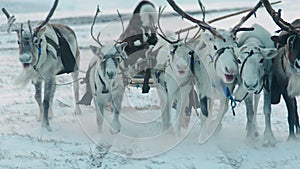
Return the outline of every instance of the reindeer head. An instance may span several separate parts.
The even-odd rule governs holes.
[[[240,62],[239,58],[238,60],[237,50],[237,46],[231,35],[228,31],[223,30],[219,30],[219,33],[225,38],[225,42],[217,38],[211,38],[212,40],[207,42],[208,44],[206,45],[213,45],[213,50],[209,53],[211,53],[215,54],[213,56],[214,68],[216,71],[218,77],[222,78],[225,83],[229,84],[235,81],[235,77],[238,73],[238,65]]]
[[[102,74],[110,80],[115,79],[115,78],[117,75],[119,68],[121,62],[126,58],[126,54],[124,51],[125,48],[127,44],[125,41],[124,43],[118,44],[115,45],[111,48],[104,54],[102,52],[102,47],[90,46],[90,48],[94,54],[98,57],[100,65],[99,68],[102,70],[96,70],[103,73]]]
[[[127,42],[119,43],[117,43],[112,47],[104,54],[103,54],[102,50],[104,46],[100,41],[100,38],[101,32],[98,33],[97,37],[95,37],[93,32],[94,27],[97,17],[100,12],[99,6],[97,6],[97,9],[91,26],[90,33],[93,39],[99,46],[99,47],[94,46],[90,46],[90,48],[94,54],[99,58],[98,63],[100,64],[99,68],[102,70],[96,70],[100,73],[101,71],[102,73],[106,78],[111,80],[115,78],[119,69],[120,64],[123,60],[127,58],[126,52],[124,51],[126,46],[127,46]]]
[[[281,10],[278,10],[278,12],[275,11],[270,4],[268,0],[261,0],[265,7],[268,12],[273,19],[276,24],[281,28],[282,32],[279,36],[273,36],[272,39],[275,43],[277,43],[279,48],[284,47],[285,49],[285,55],[286,59],[295,71],[299,74],[300,74],[300,19],[297,19],[293,22],[291,24],[285,21],[281,18]]]
[[[21,63],[22,63],[24,68],[28,68],[36,63],[41,52],[42,41],[45,41],[43,34],[46,29],[46,27],[44,27],[50,19],[53,14],[53,13],[57,6],[59,0],[55,0],[54,4],[45,21],[41,22],[37,27],[33,29],[29,20],[27,23],[27,27],[25,28],[23,27],[24,23],[21,23],[19,28],[15,23],[14,23],[16,19],[7,12],[5,8],[2,9],[3,13],[5,14],[8,19],[8,32],[12,31],[17,33],[18,37],[19,53],[19,59]]]
[[[181,42],[177,42],[179,43],[169,45],[169,59],[171,67],[178,77],[185,77],[189,75],[193,70],[195,55],[194,57],[195,53],[187,44]]]
[[[300,74],[300,32],[296,34],[291,32],[284,31],[278,36],[272,36],[272,40],[276,43],[277,43],[279,48],[282,47],[286,48],[285,49],[285,55],[287,59],[290,63],[291,65],[298,74]],[[298,27],[300,31],[300,19],[297,19],[291,23],[292,26],[297,27]]]
[[[240,47],[240,59],[242,62],[240,70],[240,79],[242,80],[242,84],[245,89],[250,93],[252,93],[256,92],[257,93],[262,89],[263,85],[263,77],[265,73],[264,64],[266,60],[270,60],[275,57],[277,56],[277,50],[274,48],[272,48],[258,47],[257,43],[248,43]]]

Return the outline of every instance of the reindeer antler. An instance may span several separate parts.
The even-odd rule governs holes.
[[[97,7],[97,8],[93,21],[93,23],[92,23],[90,32],[92,37],[96,43],[97,42],[101,47],[105,46],[100,42],[100,38],[101,32],[98,33],[97,38],[93,35],[93,30],[96,20],[97,17],[100,12],[101,12],[99,8],[99,4]]]
[[[207,21],[207,23],[211,24],[211,23],[221,20],[232,17],[233,16],[234,16],[244,13],[248,12],[254,9],[252,8],[248,8],[250,9],[247,9],[240,11],[229,14],[219,17],[215,18],[211,20]],[[181,29],[175,32],[176,34],[188,31],[193,29],[198,28],[198,25],[194,25],[183,29]],[[271,5],[277,4],[282,2],[280,1],[274,1],[276,2],[272,2]],[[263,7],[265,6],[260,6]]]
[[[17,32],[18,34],[19,30],[16,24],[15,23],[16,19],[13,14],[12,17],[5,8],[2,8],[2,11],[5,15],[8,20],[7,24],[8,23],[7,33],[8,32],[9,34],[12,30],[12,32]]]
[[[209,30],[213,35],[223,40],[224,42],[225,40],[225,39],[216,29],[205,22],[197,19],[193,17],[181,9],[174,1],[175,0],[167,0],[169,4],[170,4],[174,11],[175,11],[184,18],[185,18],[190,21],[197,24],[199,26],[203,29]]]
[[[157,26],[161,33],[158,33],[157,31],[157,33],[160,37],[166,41],[171,44],[175,44],[179,42],[180,40],[180,34],[178,34],[178,39],[176,41],[172,41],[168,39],[166,35],[162,29],[160,23],[160,19],[165,8],[166,7],[161,7],[160,5],[159,10],[158,17],[158,21]]]
[[[48,23],[54,12],[58,4],[58,1],[60,0],[55,0],[53,5],[45,20],[37,27],[35,29],[33,35],[36,35],[41,28],[46,24]]]
[[[273,19],[274,21],[281,29],[286,31],[289,32],[293,33],[298,34],[300,33],[300,29],[295,27],[289,23],[285,21],[281,18],[281,10],[279,9],[277,13],[272,7],[269,1],[267,0],[261,0],[261,1],[264,5],[267,11]]]
[[[231,31],[231,32],[234,38],[235,37],[236,37],[237,32],[242,31],[251,31],[255,29],[253,28],[241,28],[241,25],[245,23],[254,13],[255,15],[255,13],[262,5],[261,1],[259,1],[253,9],[252,7],[252,11],[251,9],[246,16],[242,17],[240,21]]]

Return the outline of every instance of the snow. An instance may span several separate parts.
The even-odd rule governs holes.
[[[20,88],[13,85],[15,79],[21,70],[21,66],[18,61],[18,52],[16,48],[16,33],[7,34],[3,27],[6,20],[2,15],[0,21],[1,28],[0,37],[0,55],[2,60],[0,66],[0,168],[45,168],[55,168],[59,169],[68,168],[101,168],[114,169],[118,168],[171,169],[217,168],[226,169],[259,169],[263,168],[294,169],[300,168],[299,141],[287,141],[288,131],[287,114],[284,101],[272,107],[272,126],[277,142],[276,147],[263,147],[264,118],[262,100],[260,102],[257,116],[259,136],[256,142],[247,142],[246,137],[246,116],[244,103],[239,103],[236,109],[236,117],[229,110],[223,120],[222,127],[218,134],[204,144],[199,144],[198,140],[201,122],[193,111],[190,126],[184,130],[180,139],[176,138],[171,131],[161,133],[161,121],[159,107],[159,100],[156,89],[152,88],[149,94],[141,94],[141,88],[133,86],[126,90],[120,119],[122,127],[121,133],[112,136],[107,125],[112,117],[109,106],[106,107],[105,118],[106,125],[102,134],[97,133],[96,127],[95,110],[94,106],[82,106],[83,114],[79,116],[74,115],[73,94],[71,85],[59,85],[56,91],[53,108],[54,116],[50,122],[53,131],[49,132],[41,127],[41,122],[37,121],[38,113],[38,107],[34,99],[34,87],[30,85]],[[81,49],[81,61],[80,69],[84,71],[79,75],[84,78],[84,72],[87,68],[92,55],[87,46],[94,43],[90,38],[89,30],[90,25],[72,25],[77,35]],[[61,5],[66,4],[66,12],[62,7],[57,11],[70,16],[69,10],[78,10],[78,16],[89,14],[94,15],[96,3],[104,4],[103,12],[115,10],[118,5],[118,1],[108,2],[94,0],[82,5],[74,5],[72,1],[62,1]],[[101,37],[105,44],[110,44],[117,39],[122,29],[119,21],[103,24],[99,23],[95,26],[102,32]],[[254,6],[255,2],[238,0],[227,2],[214,0],[210,1],[202,1],[208,9],[218,9],[228,7],[247,7]],[[287,0],[275,6],[276,9],[282,8],[284,18],[291,21],[298,17],[298,6],[292,4],[299,4],[299,0]],[[255,22],[264,25],[272,34],[278,28],[264,10],[260,9],[257,13],[257,18],[251,18],[244,26],[249,26]],[[174,31],[191,25],[190,23],[176,17],[161,18],[164,29]],[[238,22],[241,16],[237,16],[226,20],[214,23],[215,27],[228,29]],[[24,12],[17,15],[17,19],[24,21],[34,14],[38,18],[44,18],[44,9],[33,13]],[[68,83],[73,79],[68,75],[59,75],[56,83]],[[192,1],[175,0],[178,4],[182,3],[184,8],[194,9]],[[127,1],[121,8],[130,12],[136,2]],[[225,12],[207,14],[207,20],[223,15]],[[33,0],[28,1],[40,7],[43,3],[52,4],[51,0],[37,2]],[[2,0],[4,5],[10,2],[22,2],[19,0]],[[85,90],[85,85],[80,85],[80,91],[81,97]],[[155,0],[156,4],[163,4],[162,1]],[[9,10],[12,6],[4,6]],[[63,15],[56,15],[57,19]],[[76,0],[78,4],[83,2]]]

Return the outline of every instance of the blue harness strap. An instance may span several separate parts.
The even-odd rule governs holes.
[[[38,48],[38,54],[39,58],[42,53],[41,41],[40,43],[39,41]]]
[[[229,89],[224,83],[223,81],[220,81],[220,83],[227,99],[229,99],[231,102],[231,107],[233,115],[235,116],[235,110],[234,110],[236,107],[237,106],[235,98],[231,95],[231,93]]]

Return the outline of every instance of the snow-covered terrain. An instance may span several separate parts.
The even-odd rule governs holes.
[[[41,127],[41,122],[37,122],[38,112],[38,107],[34,99],[34,87],[30,84],[24,88],[20,88],[13,85],[15,79],[22,68],[18,60],[16,37],[15,33],[7,34],[5,30],[6,17],[0,14],[0,55],[1,59],[0,66],[0,168],[49,169],[55,168],[59,169],[72,168],[101,168],[114,169],[119,168],[158,169],[214,169],[218,168],[227,169],[263,169],[267,168],[290,169],[300,169],[300,143],[295,141],[287,142],[288,131],[287,114],[284,102],[272,107],[272,126],[277,142],[276,147],[263,147],[262,142],[264,126],[264,118],[262,101],[260,102],[257,117],[258,127],[260,135],[255,143],[249,143],[246,139],[246,117],[244,103],[239,103],[236,109],[236,117],[229,111],[224,117],[221,129],[218,134],[204,144],[199,144],[198,140],[201,122],[194,113],[189,127],[183,130],[183,136],[180,140],[169,132],[161,133],[161,122],[159,106],[159,100],[156,89],[152,88],[148,94],[141,94],[141,88],[137,86],[126,89],[121,116],[122,131],[116,135],[111,135],[107,124],[104,128],[103,134],[98,134],[96,128],[95,110],[94,106],[81,106],[83,114],[79,116],[74,115],[72,85],[57,85],[53,106],[54,116],[50,122],[53,131],[49,132]],[[97,4],[102,4],[102,14],[112,14],[116,9],[130,13],[137,1],[121,1],[115,0],[111,2],[94,0],[87,3],[77,0],[75,1],[62,1],[54,18],[62,18],[72,16],[93,16]],[[53,1],[49,0],[42,1],[30,0],[26,1],[16,0],[0,0],[0,6],[8,9],[12,14],[16,14],[17,20],[22,21],[43,19]],[[90,24],[71,25],[77,34],[81,50],[80,77],[84,77],[92,54],[87,47],[94,43],[90,38]],[[102,32],[101,37],[105,44],[110,44],[117,39],[122,30],[120,21],[113,22],[96,24],[97,29]],[[203,0],[207,10],[237,7],[254,7],[255,1],[236,0],[227,2],[219,0]],[[283,17],[290,21],[298,17],[300,0],[287,0],[274,7],[283,9]],[[278,29],[264,9],[260,9],[256,14],[258,18],[252,18],[244,25],[249,26],[255,22],[263,25],[272,33]],[[182,20],[178,17],[161,18],[164,29],[173,31],[192,25],[188,22]],[[216,27],[228,29],[238,22],[241,15],[212,24]],[[177,0],[184,8],[192,10],[198,8],[197,1],[191,0]],[[57,77],[57,84],[63,84],[72,81],[70,75],[61,75]],[[220,16],[227,12],[207,14],[207,20]],[[107,123],[111,120],[110,106],[105,111]],[[36,12],[31,12],[27,9],[22,9],[21,5],[34,8]],[[166,5],[165,1],[154,0],[156,5]],[[80,88],[81,97],[85,90],[84,83]],[[72,10],[79,11],[72,15]],[[22,2],[22,4],[16,4],[12,2]]]

